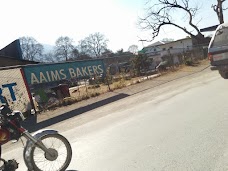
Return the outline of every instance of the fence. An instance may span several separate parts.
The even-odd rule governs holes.
[[[97,84],[104,81],[106,71],[102,60],[89,60],[87,61],[82,61],[62,63],[51,64],[28,65],[12,69],[8,68],[1,68],[0,73],[0,103],[2,104],[6,102],[5,99],[9,103],[12,109],[16,110],[20,110],[24,112],[30,111],[32,107],[37,111],[40,111],[52,108],[57,106],[71,103],[94,96],[96,96],[101,93],[101,86]]]
[[[195,46],[188,50],[188,49],[183,50],[183,52],[180,51],[179,53],[170,53],[162,58],[166,58],[169,56],[171,59],[169,61],[170,65],[183,64],[185,64],[190,65],[195,63],[199,60],[201,60],[207,58],[207,47],[201,46]]]
[[[92,60],[71,62],[51,64],[33,65],[23,67],[23,70],[30,92],[33,97],[34,105],[36,111],[40,111],[63,105],[70,104],[84,99],[98,95],[98,89],[101,89],[101,86],[98,86],[99,81],[100,82],[104,80],[106,71],[102,60],[98,59],[96,60]]]
[[[159,63],[164,62],[163,64],[170,67],[182,64],[186,64],[190,65],[199,60],[201,60],[207,58],[207,46],[193,46],[195,47],[181,48],[173,48],[166,50],[158,52],[155,54],[147,54],[147,57],[152,60],[152,68],[157,68],[155,67],[159,65]]]
[[[2,104],[4,95],[13,108],[18,110],[26,111],[30,110],[32,105],[37,111],[42,111],[64,105],[68,105],[88,98],[97,96],[111,90],[121,88],[128,85],[137,83],[139,78],[158,73],[156,68],[163,60],[164,68],[181,64],[186,63],[186,61],[194,61],[204,59],[207,52],[204,47],[197,47],[183,53],[171,53],[175,51],[171,51],[167,54],[161,57],[162,56],[146,56],[142,54],[125,56],[125,57],[118,56],[110,58],[91,60],[70,62],[53,64],[47,64],[29,65],[18,68],[0,70],[0,99]]]
[[[125,59],[121,56],[117,57],[107,58],[104,60],[107,68],[107,75],[109,75],[109,82],[112,83],[118,81],[118,85],[110,87],[114,89],[123,86],[127,84],[131,84],[130,80],[136,78],[142,77],[150,75],[156,74],[161,71],[176,67],[183,64],[188,65],[196,65],[200,59],[201,60],[207,58],[207,46],[196,46],[194,47],[189,47],[185,49],[181,48],[175,48],[164,51],[154,53],[153,55],[146,55],[142,53],[138,55],[133,55]]]

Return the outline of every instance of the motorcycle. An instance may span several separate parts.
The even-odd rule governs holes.
[[[11,140],[16,140],[18,141],[21,137],[25,137],[27,140],[23,153],[24,161],[29,171],[45,171],[49,170],[54,171],[65,171],[69,165],[71,161],[72,157],[72,149],[70,144],[66,138],[60,134],[55,130],[41,130],[31,135],[26,129],[22,127],[20,123],[25,120],[24,115],[19,111],[11,111],[8,105],[4,105],[0,107],[0,144],[1,146]],[[1,158],[1,150],[0,152],[0,161],[4,162],[0,169],[0,170],[7,171],[15,171],[18,167],[18,163],[14,160],[5,161],[5,160]]]

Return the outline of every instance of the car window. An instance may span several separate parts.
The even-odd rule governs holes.
[[[217,30],[215,34],[214,40],[212,46],[213,47],[218,47],[226,45],[228,45],[228,27],[226,27],[222,26],[224,27],[219,27],[221,28]]]

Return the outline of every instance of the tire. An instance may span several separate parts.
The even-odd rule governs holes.
[[[55,158],[49,159],[48,154],[38,147],[34,145],[33,145],[29,151],[30,151],[29,163],[31,164],[34,171],[45,171],[49,170],[54,171],[65,171],[66,169],[69,165],[71,161],[72,157],[72,150],[70,144],[67,139],[63,136],[59,134],[49,134],[45,135],[40,138],[42,142],[46,147],[46,148],[51,149],[54,151],[58,154]],[[63,156],[64,156],[63,160],[61,160],[62,155]],[[62,154],[65,150],[66,154]],[[59,155],[60,153],[61,151],[61,155]]]
[[[228,79],[228,71],[220,70],[219,69],[219,74],[220,74],[222,78],[227,79]]]

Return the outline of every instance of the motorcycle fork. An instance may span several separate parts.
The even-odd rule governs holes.
[[[47,153],[51,155],[54,155],[49,151],[51,150],[48,150],[42,142],[42,141],[39,140],[33,137],[27,130],[22,127],[18,128],[16,124],[15,126],[15,123],[11,121],[10,120],[11,125],[13,125],[18,131],[19,132],[27,139],[32,141],[35,145],[42,149],[45,153]]]
[[[53,154],[53,152],[47,148],[46,147],[42,142],[42,141],[33,137],[28,131],[24,131],[23,134],[25,138],[32,141],[36,146],[40,148],[46,153],[47,153],[52,156],[56,154]]]

